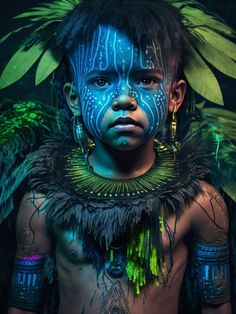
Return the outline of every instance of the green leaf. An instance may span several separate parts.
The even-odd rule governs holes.
[[[50,46],[45,52],[41,58],[36,71],[35,81],[35,85],[37,85],[39,84],[49,76],[59,65],[61,61],[63,55],[61,50],[57,47],[53,46]]]
[[[48,21],[44,22],[44,23],[34,30],[35,33],[36,31],[36,33],[46,29],[49,25],[54,23],[55,22],[59,22],[59,20],[55,20],[51,21]]]
[[[30,25],[26,25],[22,27],[21,27],[10,32],[6,35],[0,39],[0,44],[1,44],[6,40],[12,35],[14,35],[14,34],[19,32],[24,29],[29,28],[34,25],[32,24],[28,24]]]
[[[191,57],[190,55],[187,60],[184,66],[184,73],[189,83],[194,90],[206,99],[216,104],[223,105],[223,99],[220,87],[217,80],[215,76],[208,66],[197,52],[190,46]]]
[[[67,14],[75,8],[80,2],[80,0],[56,0],[56,1],[49,3],[42,4],[41,6],[37,6],[26,12],[24,12],[14,17],[15,19],[28,18],[33,21],[48,20],[57,19],[61,19]]]
[[[38,59],[40,57],[44,50],[44,46],[42,42],[37,43],[32,46],[27,51],[25,47],[21,47],[12,57],[4,69],[0,78],[0,89],[2,89],[14,83],[20,79],[32,66]]]
[[[186,2],[180,1],[172,0],[170,1],[172,5],[179,9],[180,8],[187,5],[188,4],[193,4],[196,2],[194,1],[184,1]]]
[[[222,187],[226,194],[236,203],[236,196],[235,181],[230,181],[224,185],[222,186],[224,187]]]
[[[40,10],[33,10],[32,8],[32,11],[24,12],[14,17],[14,19],[18,19],[27,18],[31,21],[37,21],[48,20],[59,19],[61,20],[63,16],[64,15],[59,13],[55,10],[42,9]],[[66,14],[67,13],[63,14],[66,15]]]
[[[210,113],[214,120],[216,117],[217,121],[217,122],[222,123],[222,120],[220,119],[225,119],[226,122],[229,122],[234,124],[236,130],[236,112],[233,112],[233,111],[220,108],[220,109],[217,107],[206,107],[203,109],[203,113]],[[236,134],[235,135],[236,137]]]
[[[217,108],[210,108],[208,107],[201,110],[204,118],[204,120],[206,120],[208,124],[212,123],[216,124],[222,128],[221,132],[223,132],[225,137],[226,138],[236,143],[236,112],[231,111]]]
[[[196,47],[203,57],[211,64],[217,69],[221,72],[233,78],[236,78],[236,63],[221,51],[217,49],[206,43],[203,43],[199,41],[196,46]]]
[[[202,26],[209,27],[213,29],[228,35],[230,36],[235,35],[235,31],[231,28],[213,16],[205,13],[204,11],[197,8],[186,6],[188,7],[184,7],[181,11],[181,14],[194,25],[197,26]]]
[[[226,54],[227,56],[234,60],[236,60],[236,44],[223,37],[217,33],[209,29],[204,28],[206,27],[199,28],[201,27],[195,29],[195,31],[201,35],[205,40],[210,45]]]

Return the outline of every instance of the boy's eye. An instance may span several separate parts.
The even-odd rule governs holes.
[[[158,83],[158,80],[153,78],[141,78],[143,79],[139,79],[137,82],[137,84],[142,86],[145,87],[151,87],[153,84]]]
[[[111,85],[109,81],[105,78],[98,78],[91,81],[92,85],[93,84],[97,87],[106,87]]]

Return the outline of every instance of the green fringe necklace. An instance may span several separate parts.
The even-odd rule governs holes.
[[[65,177],[67,177],[76,189],[77,194],[86,195],[90,197],[121,199],[126,198],[130,198],[144,195],[149,193],[153,193],[169,182],[171,182],[176,177],[175,160],[171,146],[164,144],[160,144],[154,148],[158,157],[153,167],[147,172],[141,176],[130,179],[110,179],[98,175],[91,170],[81,151],[80,147],[75,147],[67,158],[65,169]]]

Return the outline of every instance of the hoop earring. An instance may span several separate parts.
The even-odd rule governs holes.
[[[87,158],[88,152],[88,137],[86,131],[84,130],[82,118],[81,116],[74,116],[72,117],[73,129],[73,133],[75,141],[78,143],[81,149],[82,154]]]
[[[171,122],[170,127],[170,140],[171,144],[174,154],[180,149],[180,144],[177,140],[177,117],[176,104],[173,110]]]

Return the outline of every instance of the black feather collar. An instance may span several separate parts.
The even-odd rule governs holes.
[[[37,152],[34,165],[31,171],[29,183],[31,188],[47,195],[48,201],[47,206],[48,220],[54,224],[73,227],[81,233],[91,233],[94,239],[110,243],[131,226],[139,223],[143,214],[150,216],[155,212],[155,216],[160,215],[161,208],[165,210],[170,214],[175,214],[177,218],[181,215],[183,207],[191,202],[195,196],[201,192],[199,181],[206,178],[209,172],[209,157],[202,153],[199,143],[188,141],[182,145],[181,149],[175,157],[167,147],[157,148],[159,160],[147,174],[137,179],[128,179],[126,183],[127,193],[123,196],[117,193],[117,186],[111,190],[111,179],[99,178],[100,182],[97,186],[104,184],[103,195],[98,195],[98,190],[93,181],[98,180],[97,175],[90,171],[85,164],[80,164],[80,158],[75,144],[69,141],[53,138],[47,141]],[[132,182],[141,181],[146,188],[144,193],[138,194],[139,184],[135,185],[132,191]],[[83,178],[83,170],[87,174]],[[159,184],[152,184],[153,180]],[[81,172],[82,178],[78,177]],[[86,180],[89,185],[86,187]]]

